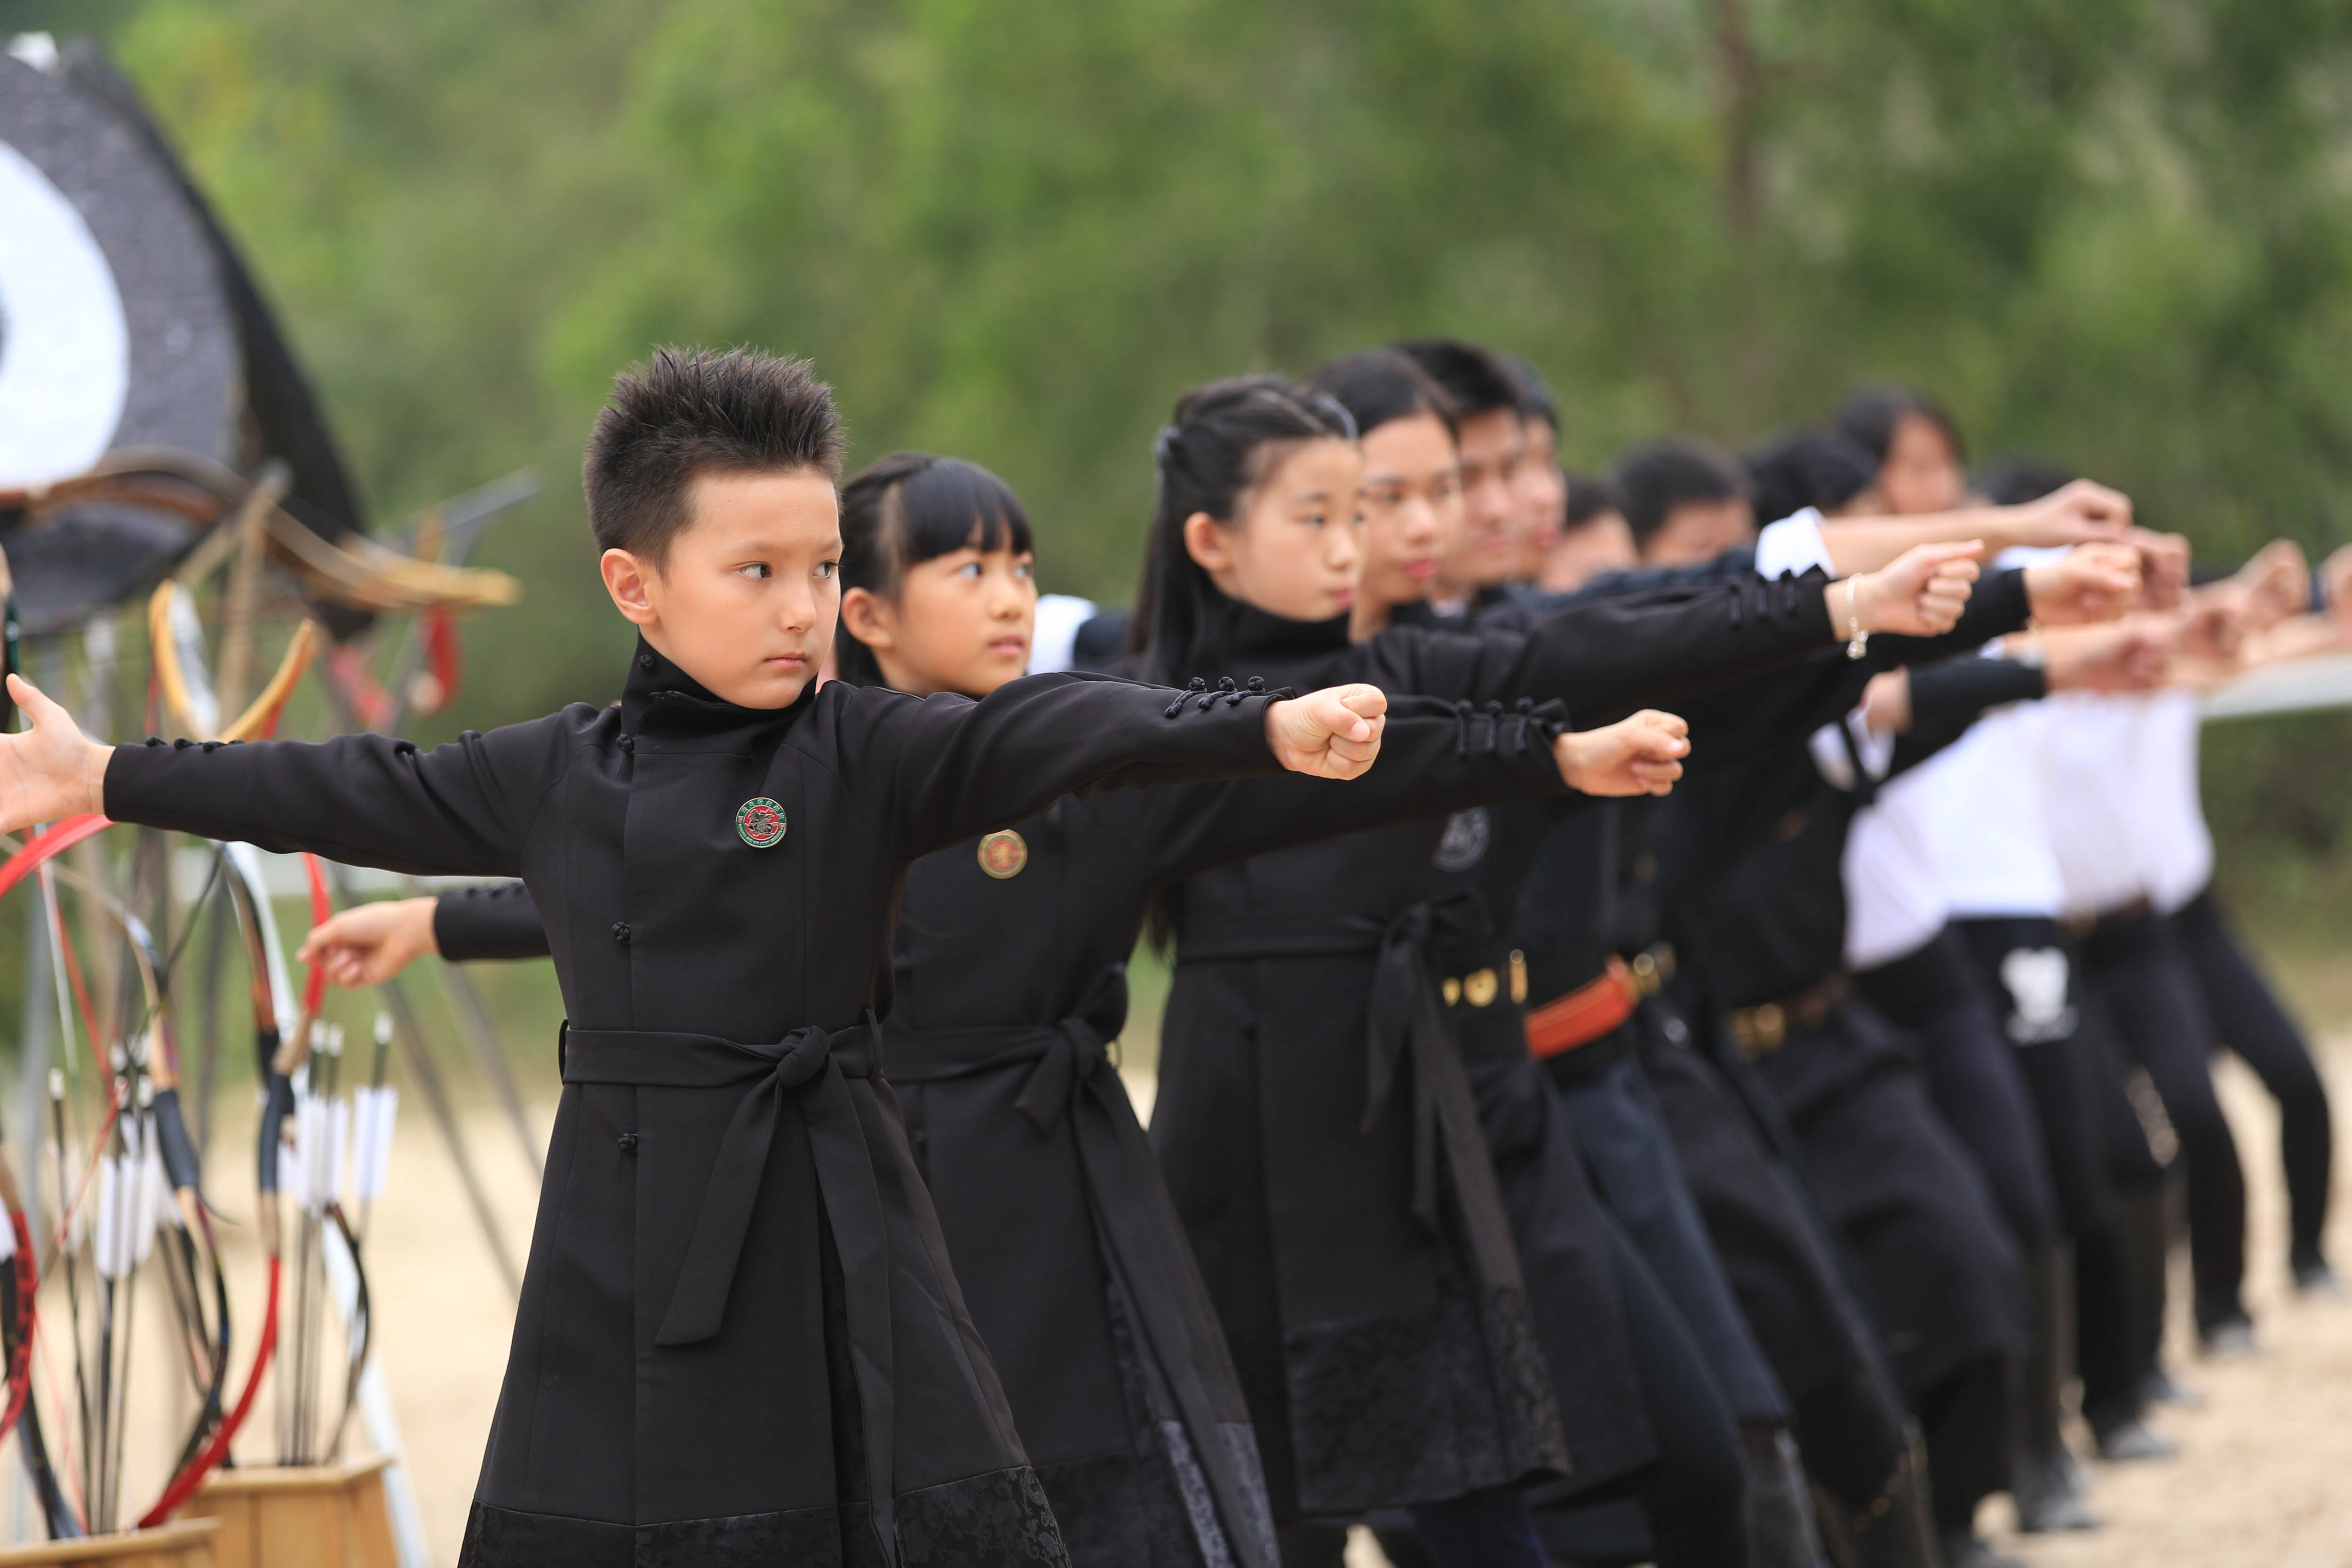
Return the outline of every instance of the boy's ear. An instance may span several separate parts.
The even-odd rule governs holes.
[[[629,621],[643,627],[658,623],[658,615],[650,599],[650,584],[659,578],[658,570],[631,552],[617,548],[604,550],[600,559],[600,574],[617,610]]]
[[[1188,552],[1195,563],[1213,575],[1231,570],[1234,562],[1227,529],[1206,512],[1197,511],[1189,516],[1183,524],[1182,536]]]
[[[893,617],[888,614],[889,606],[866,587],[847,588],[842,595],[839,613],[842,624],[856,639],[874,648],[893,647]]]

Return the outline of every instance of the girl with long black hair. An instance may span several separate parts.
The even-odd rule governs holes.
[[[1271,779],[1096,795],[920,859],[909,872],[896,934],[881,1050],[971,1317],[999,1371],[1016,1426],[1079,1568],[1273,1568],[1276,1552],[1248,1415],[1197,1271],[1108,1051],[1126,1021],[1125,965],[1155,885],[1234,857],[1420,813],[1563,787],[1624,792],[1672,783],[1676,726],[1653,714],[1594,734],[1566,736],[1548,711],[1505,730],[1466,726],[1449,706],[1406,697],[1389,708],[1381,763],[1349,785],[1296,792]],[[904,453],[879,461],[844,488],[844,605],[835,655],[844,680],[915,692],[982,696],[1023,672],[1035,604],[1029,524],[1012,491],[983,468],[950,458]],[[314,932],[308,946],[342,984],[373,983],[421,951],[454,959],[543,953],[546,940],[521,889],[499,888],[348,911]]]

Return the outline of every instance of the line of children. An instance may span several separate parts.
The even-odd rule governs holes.
[[[0,742],[0,819],[12,827],[79,810],[401,869],[522,878],[514,888],[347,911],[306,948],[342,984],[375,983],[413,957],[554,956],[566,999],[562,1101],[522,1308],[463,1559],[467,1563],[1336,1564],[1346,1524],[1370,1521],[1398,1563],[1986,1564],[1975,1504],[2012,1486],[2054,1525],[2084,1521],[2057,1433],[2061,1276],[2025,1268],[2068,1236],[2121,1294],[2131,1251],[2109,1210],[2066,1215],[2036,1151],[2098,1147],[2103,1102],[2021,1087],[1969,965],[1939,944],[1928,1069],[1847,978],[1872,875],[1909,861],[1881,800],[1950,758],[1978,713],[2057,689],[2145,687],[2177,632],[2112,621],[2164,553],[2123,539],[2129,503],[2084,484],[2008,507],[1966,507],[1905,405],[1759,461],[1799,515],[1757,535],[1747,478],[1706,447],[1669,442],[1628,457],[1612,496],[1557,473],[1558,410],[1531,372],[1469,344],[1426,340],[1332,364],[1306,387],[1262,375],[1196,388],[1160,434],[1144,579],[1118,675],[1036,675],[1030,536],[1016,499],[970,463],[899,454],[836,490],[838,416],[805,366],[751,353],[663,353],[622,377],[590,443],[585,483],[610,596],[642,634],[622,699],[426,752],[372,735],[309,745],[99,747],[20,681],[33,731]],[[2166,940],[2187,945],[2284,1100],[2310,1097],[2208,901],[2192,851],[2168,868]],[[1148,927],[1176,963],[1149,1142],[1107,1053],[1126,1018],[1123,961]],[[1097,661],[1115,623],[1064,612],[1055,663]],[[2078,545],[1978,577],[1980,547]],[[2305,1117],[2291,1160],[2303,1190],[2326,1162]],[[2310,1201],[2297,1209],[2298,1268],[2322,1280]],[[2178,707],[2139,731],[2181,770]],[[2007,662],[1962,656],[2042,626]],[[2154,1358],[2125,1375],[2136,1423]]]

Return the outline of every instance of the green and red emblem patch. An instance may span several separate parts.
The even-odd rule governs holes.
[[[734,816],[737,831],[745,843],[755,848],[770,847],[782,840],[787,831],[786,814],[779,803],[767,797],[755,797],[742,804]]]

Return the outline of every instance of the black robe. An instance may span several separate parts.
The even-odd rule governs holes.
[[[1560,1416],[1576,1489],[1582,1491],[1638,1469],[1659,1453],[1626,1331],[1617,1270],[1611,1255],[1610,1225],[1549,1075],[1529,1053],[1525,1024],[1525,954],[1518,929],[1526,886],[1546,837],[1563,822],[1567,802],[1523,802],[1468,808],[1449,820],[1433,858],[1433,895],[1442,903],[1465,900],[1470,906],[1433,949],[1449,1026],[1461,1051],[1512,1230]]]
[[[1394,699],[1380,759],[1363,778],[1345,784],[1295,777],[1173,787],[1065,801],[1016,828],[926,856],[910,868],[895,941],[896,998],[884,1025],[884,1056],[968,1306],[997,1367],[1016,1426],[1079,1568],[1278,1563],[1262,1474],[1242,1394],[1188,1245],[1106,1047],[1125,1022],[1124,967],[1157,886],[1223,861],[1396,818],[1559,789],[1547,723],[1532,727],[1526,748],[1505,743],[1440,702]],[[548,945],[526,891],[510,885],[444,893],[435,911],[439,951],[449,959],[542,955]]]
[[[373,734],[306,743],[131,745],[115,751],[104,783],[108,815],[122,820],[415,873],[521,876],[544,915],[569,1015],[561,1099],[509,1362],[461,1560],[470,1565],[1063,1563],[1067,1559],[983,1345],[971,1323],[879,1061],[873,1011],[888,1006],[891,917],[909,861],[1030,815],[1070,790],[1276,773],[1263,733],[1264,696],[1176,702],[1167,690],[1079,675],[1019,679],[978,703],[825,684],[780,711],[732,707],[641,643],[618,707],[572,709],[429,751]]]
[[[1189,879],[1172,900],[1179,964],[1163,1028],[1160,1091],[1151,1131],[1249,1395],[1277,1517],[1344,1517],[1570,1470],[1552,1386],[1469,1083],[1442,1018],[1428,951],[1452,912],[1431,902],[1432,860],[1444,825],[1428,821],[1257,858]],[[1305,626],[1227,603],[1191,656],[1200,672],[1350,679],[1480,705],[1477,724],[1509,728],[1513,700],[1562,698],[1575,713],[1659,699],[1730,671],[1792,659],[1832,641],[1816,576],[1791,584],[1735,584],[1576,607],[1517,632],[1458,634],[1401,626],[1349,646],[1344,620]]]

